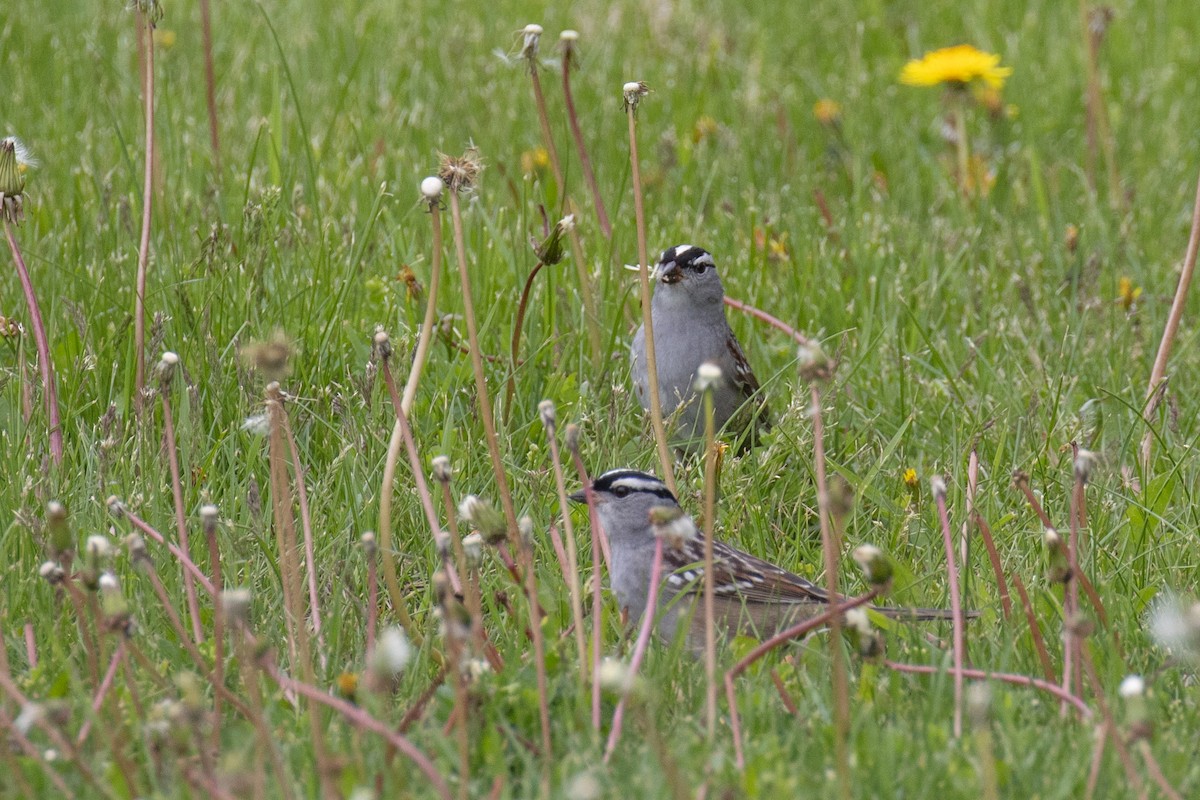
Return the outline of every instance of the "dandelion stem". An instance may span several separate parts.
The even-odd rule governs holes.
[[[566,540],[567,572],[567,580],[569,588],[574,632],[578,654],[580,682],[587,680],[583,667],[586,662],[587,647],[584,626],[577,546],[569,509],[560,449],[558,443],[556,422],[543,416],[554,472],[560,512],[563,522]]]
[[[814,454],[817,488],[818,511],[824,560],[826,592],[831,601],[838,596],[838,557],[840,545],[835,527],[831,524],[822,410],[821,388],[815,383],[810,384],[811,414],[813,420]],[[848,747],[849,727],[849,695],[847,669],[841,633],[843,619],[839,613],[829,619],[829,636],[834,704],[835,737],[835,756],[840,796],[846,800],[850,797],[851,790]]]
[[[177,446],[169,390],[169,382],[164,381],[160,393],[164,432],[171,479],[179,546],[182,551],[190,553],[188,532]],[[192,639],[196,643],[203,641],[199,604],[194,579],[185,569],[183,575],[186,599],[192,630]]]
[[[592,574],[591,578],[592,592],[592,660],[591,664],[592,694],[592,716],[593,728],[599,734],[601,727],[601,692],[600,677],[602,620],[603,616],[600,580],[600,570],[602,533],[596,508],[594,494],[578,448],[578,443],[568,436],[568,446],[571,450],[575,468],[584,490],[588,509],[592,542]]]
[[[1143,417],[1149,429],[1161,398],[1159,390],[1165,378],[1168,359],[1180,324],[1200,249],[1200,179],[1198,181],[1191,228],[1182,270],[1169,314],[1151,372],[1146,395]],[[1141,442],[1141,461],[1144,476],[1149,477],[1152,437],[1152,431],[1148,429]]]
[[[215,171],[219,178],[221,171],[220,146],[218,117],[215,94],[215,74],[212,49],[212,32],[210,6],[210,0],[200,0],[200,6],[202,30],[202,46],[204,53],[204,61],[206,96],[206,102],[209,120],[210,140],[214,156]]]
[[[635,104],[626,102],[631,165],[639,259],[639,280],[644,331],[651,418],[664,480],[673,494],[677,494],[671,456],[664,425],[658,378],[655,341],[653,326],[649,272],[645,225],[645,214],[641,186],[640,168],[637,144]]]
[[[4,220],[5,233],[13,257],[26,302],[38,357],[49,429],[50,450],[52,459],[56,465],[61,465],[64,456],[63,434],[53,365],[50,356],[47,332],[30,276],[15,238],[9,220]]]
[[[564,97],[570,129],[574,140],[586,182],[591,192],[599,226],[606,239],[611,239],[612,229],[605,206],[599,191],[590,159],[578,120],[571,87],[570,76],[573,58],[569,48],[563,47],[561,75]]]
[[[140,413],[144,404],[146,370],[145,359],[145,304],[153,199],[153,176],[155,156],[154,121],[154,42],[153,37],[154,23],[151,17],[139,11],[138,18],[140,33],[144,35],[143,51],[145,55],[143,92],[145,120],[145,147],[142,222],[139,244],[135,296],[135,366],[134,408]]]
[[[963,692],[963,670],[965,650],[964,623],[957,561],[955,556],[946,500],[946,490],[944,481],[939,477],[934,479],[934,494],[943,534],[943,543],[947,561],[947,573],[949,586],[953,632],[954,684],[954,714],[953,725],[954,737],[959,738],[962,734]]]
[[[646,606],[638,636],[629,666],[629,678],[630,684],[635,679],[647,648],[654,625],[657,609],[657,603],[661,579],[664,550],[664,538],[656,535],[655,550],[651,567]],[[604,763],[608,763],[621,735],[625,708],[628,700],[628,691],[621,696],[614,713],[604,756]]]
[[[704,558],[703,591],[705,639],[706,703],[706,730],[710,743],[714,740],[716,731],[717,705],[717,675],[716,652],[714,539],[716,485],[717,477],[716,472],[718,455],[715,428],[713,385],[710,381],[703,392],[705,427],[705,459],[704,530]],[[646,613],[650,614],[655,607],[648,604]]]
[[[475,380],[478,405],[498,490],[508,526],[510,538],[517,534],[517,520],[506,476],[496,433],[493,411],[489,397],[481,354],[465,250],[465,241],[458,191],[450,191],[450,200],[456,252],[463,296],[464,310],[468,333],[471,357]]]

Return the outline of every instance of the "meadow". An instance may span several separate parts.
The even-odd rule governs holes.
[[[1186,3],[908,2],[451,3],[265,1],[211,7],[212,107],[208,102],[200,4],[168,2],[147,49],[144,14],[121,3],[47,1],[0,8],[0,137],[18,135],[35,160],[21,169],[23,222],[4,222],[40,303],[62,424],[57,452],[34,329],[17,269],[0,268],[0,797],[856,797],[1190,797],[1200,793],[1197,587],[1198,369],[1194,316],[1185,312],[1160,385],[1147,392],[1193,228],[1200,160],[1197,16]],[[580,487],[568,437],[591,475],[619,466],[661,472],[654,433],[629,384],[629,342],[640,321],[638,191],[649,257],[685,241],[712,252],[729,297],[776,317],[813,345],[734,307],[726,310],[774,409],[775,425],[759,448],[721,458],[717,536],[817,582],[825,580],[822,534],[836,528],[839,586],[849,596],[870,589],[850,554],[865,543],[885,551],[894,570],[887,604],[951,607],[946,536],[958,562],[967,667],[1008,677],[956,685],[953,625],[877,623],[884,653],[825,631],[768,655],[733,680],[738,726],[722,685],[710,731],[705,664],[678,648],[651,643],[631,687],[625,686],[636,633],[605,591],[598,606],[587,510],[562,517],[554,461],[561,460],[567,493]],[[504,508],[481,401],[495,413],[495,451],[522,534],[510,526],[476,558],[435,537],[468,494]],[[1010,73],[999,87],[911,86],[899,79],[909,60],[963,42],[997,55]],[[410,440],[393,431],[439,263],[434,329],[407,414]],[[596,177],[594,194],[581,163],[562,86],[561,31],[579,31],[570,80],[575,117]],[[428,198],[421,182],[447,168],[443,155],[480,161],[469,185]],[[700,519],[706,472],[700,458],[674,466],[681,504]],[[576,225],[560,262],[541,266],[534,247],[569,210]],[[571,585],[558,545],[575,536],[587,641],[576,638]],[[622,87],[634,80],[650,88],[636,109],[637,175]],[[144,81],[152,52],[154,159],[147,183]],[[598,615],[606,685],[593,706],[592,620]],[[548,150],[529,70],[533,58],[559,168]],[[629,687],[625,727],[606,759],[614,709]],[[721,647],[722,673],[755,645],[740,638]],[[516,358],[510,350],[524,287],[529,297]],[[139,336],[137,275],[145,255],[144,331]],[[520,33],[529,22],[545,28],[536,55]],[[819,345],[829,375],[801,369]],[[463,605],[446,587],[451,571],[468,585]],[[548,432],[538,404],[550,400],[557,424]]]

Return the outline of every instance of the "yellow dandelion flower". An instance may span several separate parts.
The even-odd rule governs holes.
[[[822,98],[815,103],[813,107],[813,112],[814,116],[822,125],[831,126],[839,123],[842,115],[842,108],[841,104],[834,100],[827,98]]]
[[[1118,296],[1117,301],[1128,312],[1140,297],[1143,291],[1141,287],[1135,286],[1130,278],[1122,276],[1119,280]]]
[[[995,89],[1000,89],[1012,72],[1012,68],[999,66],[1000,56],[982,51],[970,45],[959,45],[928,52],[922,58],[909,61],[904,67],[899,78],[902,84],[917,86],[932,86],[944,83],[956,85],[966,85],[978,79]]]
[[[177,39],[177,35],[175,31],[170,29],[164,29],[156,28],[153,33],[154,43],[159,47],[165,49],[171,49],[175,44]]]
[[[692,138],[694,143],[699,144],[700,142],[712,137],[719,132],[719,124],[712,116],[706,115],[702,115],[696,121],[693,127]]]
[[[536,147],[536,148],[522,152],[520,159],[522,170],[525,175],[533,175],[543,172],[549,165],[549,156],[547,150],[543,147]]]
[[[910,467],[905,470],[903,474],[903,481],[910,489],[919,488],[919,480],[915,469]]]

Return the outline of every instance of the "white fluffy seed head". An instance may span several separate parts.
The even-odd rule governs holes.
[[[101,591],[108,592],[116,592],[120,590],[119,582],[115,575],[110,572],[104,572],[99,579],[99,587]]]
[[[371,668],[378,675],[385,678],[392,678],[401,674],[410,662],[413,655],[413,649],[403,629],[397,626],[390,626],[382,631],[376,642],[371,661]]]
[[[424,198],[430,201],[439,199],[445,187],[444,182],[438,176],[428,176],[421,181],[420,190]]]
[[[88,556],[94,559],[100,559],[109,557],[112,553],[112,546],[107,537],[98,534],[89,536],[86,541],[85,550]]]
[[[560,40],[566,42],[566,41],[573,42],[577,41],[579,39],[579,35],[578,31],[571,29],[565,29],[560,34]]]
[[[695,389],[699,392],[704,392],[713,390],[719,386],[723,378],[723,373],[720,367],[716,364],[712,362],[703,362],[697,370],[695,384]]]
[[[1125,677],[1119,687],[1118,693],[1122,698],[1129,699],[1142,696],[1145,692],[1145,681],[1140,675],[1132,674]]]

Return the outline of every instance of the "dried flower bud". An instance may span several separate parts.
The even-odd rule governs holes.
[[[482,164],[479,152],[475,147],[469,147],[461,157],[452,157],[445,154],[439,154],[439,171],[438,176],[451,191],[457,194],[467,192],[473,189],[482,169]]]
[[[861,657],[868,660],[879,659],[884,653],[884,644],[882,635],[875,629],[865,608],[860,607],[848,610],[844,616],[848,635],[855,645]]]
[[[543,242],[534,245],[534,250],[538,260],[547,266],[552,266],[561,262],[565,254],[564,241],[565,235],[575,227],[575,219],[573,214],[564,217],[557,222],[548,237]]]
[[[1081,448],[1077,450],[1074,462],[1074,472],[1076,480],[1086,484],[1090,482],[1093,471],[1099,465],[1099,458],[1098,454],[1092,451]]]
[[[546,430],[552,433],[556,426],[556,408],[553,401],[547,399],[541,401],[538,405],[538,410],[541,421]]]
[[[108,538],[102,535],[92,535],[87,537],[85,548],[85,553],[90,560],[97,561],[109,558],[113,553],[113,548]]]
[[[700,365],[697,370],[694,385],[696,391],[702,393],[712,391],[719,387],[723,380],[723,374],[721,368],[715,363],[706,361]]]
[[[125,539],[125,546],[132,562],[136,565],[149,561],[149,552],[144,538],[139,533],[130,533]]]
[[[382,326],[378,326],[375,331],[373,337],[373,354],[379,361],[386,362],[389,360],[392,354],[392,347],[389,334]]]
[[[482,562],[482,557],[484,542],[482,537],[478,532],[469,534],[463,538],[462,543],[464,551],[464,555],[469,569],[478,569]]]
[[[805,381],[811,383],[829,379],[832,374],[832,366],[820,345],[814,342],[810,342],[799,346],[797,354],[797,367],[800,378]]]
[[[39,570],[39,576],[53,586],[60,584],[65,579],[65,572],[61,565],[55,561],[47,560],[40,565]]]
[[[864,544],[854,549],[852,557],[862,570],[867,581],[874,589],[884,592],[889,588],[894,575],[894,566],[886,554],[876,546],[869,544]]]
[[[578,425],[569,423],[565,429],[565,435],[564,439],[566,447],[571,453],[579,453],[580,436],[581,434]]]
[[[1046,548],[1048,561],[1046,576],[1048,581],[1052,583],[1065,583],[1071,579],[1071,570],[1067,550],[1062,538],[1054,528],[1048,527],[1043,530],[1043,542]]]
[[[0,138],[0,218],[19,225],[23,220],[23,197],[26,180],[23,168],[33,163],[23,145],[14,137]]]
[[[432,463],[432,470],[434,478],[440,483],[445,484],[450,482],[453,475],[450,458],[444,455],[440,455],[433,458]]]
[[[527,515],[521,517],[518,521],[518,530],[522,546],[526,548],[532,548],[533,544],[534,530],[534,523],[531,517]]]
[[[523,42],[521,52],[521,57],[533,62],[537,59],[540,38],[543,33],[543,27],[535,23],[532,23],[525,26],[522,32],[523,36]]]
[[[64,505],[57,501],[50,501],[46,507],[46,521],[49,539],[51,554],[55,559],[64,558],[74,550],[74,542],[67,516],[67,511]]]
[[[360,538],[360,544],[363,549],[365,555],[370,559],[375,557],[378,549],[376,534],[372,531],[365,531]]]
[[[505,520],[501,512],[489,503],[475,495],[467,495],[460,503],[458,510],[460,516],[482,535],[486,543],[496,545],[505,540],[508,534]]]
[[[436,550],[439,558],[443,560],[447,559],[451,557],[451,538],[449,533],[445,531],[438,531],[433,535]]]
[[[171,351],[166,351],[162,355],[155,368],[155,373],[161,388],[169,387],[173,379],[176,369],[180,363],[180,359],[178,355]]]
[[[577,62],[578,56],[578,45],[579,35],[578,31],[571,29],[561,31],[558,46],[568,67]]]
[[[199,516],[205,533],[210,536],[215,534],[219,518],[219,510],[217,506],[212,504],[204,504],[199,510]]]
[[[224,589],[220,595],[220,606],[227,620],[235,624],[244,624],[248,622],[252,599],[251,590],[243,588]]]
[[[650,91],[648,85],[642,81],[626,82],[622,88],[624,104],[624,110],[635,113],[641,101]]]
[[[597,676],[602,689],[622,695],[629,693],[635,686],[636,676],[623,661],[612,657],[605,657],[601,662]]]
[[[123,502],[116,495],[110,495],[106,501],[106,507],[111,515],[119,519],[124,517],[125,511]]]

